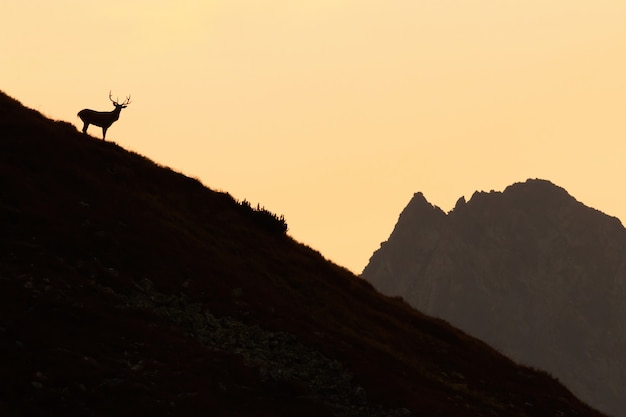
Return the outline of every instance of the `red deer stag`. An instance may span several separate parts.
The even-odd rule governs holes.
[[[114,111],[105,112],[101,112],[88,109],[84,109],[79,112],[78,116],[84,123],[82,131],[83,133],[87,133],[87,129],[90,124],[101,127],[103,132],[103,140],[105,140],[107,130],[113,123],[119,119],[119,116],[122,109],[127,107],[130,102],[130,97],[129,95],[122,104],[119,104],[111,98],[111,92],[110,90],[109,97],[115,107]]]

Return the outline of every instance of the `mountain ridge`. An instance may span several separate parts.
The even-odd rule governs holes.
[[[518,365],[480,341],[440,321],[417,312],[401,300],[380,295],[366,282],[285,234],[279,217],[273,217],[279,227],[267,227],[268,217],[223,193],[212,191],[198,181],[158,165],[140,155],[83,134],[66,122],[52,121],[0,93],[0,215],[3,231],[0,242],[0,346],[3,351],[0,408],[4,415],[29,416],[60,414],[67,416],[151,415],[314,416],[348,416],[471,415],[497,413],[512,415],[602,415],[578,400],[548,374]]]
[[[619,300],[626,295],[626,232],[620,220],[586,206],[550,181],[536,179],[510,185],[502,192],[475,192],[469,201],[460,200],[450,213],[435,209],[437,221],[427,216],[421,219],[409,218],[417,213],[431,211],[433,206],[420,196],[411,200],[408,206],[418,204],[423,207],[403,211],[391,235],[372,256],[362,276],[385,294],[402,297],[419,310],[443,319],[492,345],[516,360],[551,372],[583,398],[602,409],[618,415],[624,406],[621,394],[626,384],[620,373],[624,362],[619,352],[620,346],[626,346],[620,321],[626,314]]]

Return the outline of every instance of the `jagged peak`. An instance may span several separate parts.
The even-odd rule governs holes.
[[[619,223],[623,229],[623,225],[620,220],[601,211],[590,207],[579,201],[575,198],[564,188],[555,184],[549,180],[537,178],[529,178],[529,179],[511,184],[502,191],[475,191],[467,201],[463,195],[458,199],[453,209],[446,213],[426,199],[422,192],[416,192],[400,215],[399,224],[408,222],[415,223],[416,219],[420,219],[420,222],[452,216],[457,218],[462,213],[480,212],[493,210],[502,211],[506,207],[510,209],[528,210],[544,212],[546,216],[554,210],[560,210],[566,207],[577,207],[582,210],[591,211]]]
[[[464,196],[461,196],[457,201],[452,211],[461,209],[461,208],[467,204],[467,203]]]
[[[600,210],[591,207],[578,200],[565,189],[547,180],[539,179],[529,179],[524,182],[516,183],[509,186],[504,190],[503,195],[509,198],[512,203],[520,205],[527,204],[531,206],[550,207],[554,208],[565,207],[577,207],[577,209],[585,211],[590,215],[595,215],[611,222],[618,223],[621,228],[623,228],[621,221],[616,217],[607,214]]]
[[[504,193],[520,192],[547,195],[563,198],[567,197],[569,198],[573,198],[565,189],[552,183],[551,181],[542,179],[528,179],[524,182],[515,183],[505,188]]]
[[[445,213],[442,209],[435,205],[429,202],[425,197],[422,192],[416,192],[411,200],[401,215],[401,216],[406,213],[423,215],[430,213],[440,213],[445,215]]]
[[[553,204],[556,202],[564,202],[568,201],[578,203],[564,188],[558,186],[547,180],[541,179],[527,179],[526,181],[518,182],[508,186],[502,191],[475,191],[467,202],[463,196],[459,199],[449,214],[456,214],[460,211],[490,203],[519,205],[528,203],[531,204],[539,202],[543,204]]]
[[[416,192],[408,204],[400,214],[396,228],[400,230],[414,227],[418,224],[431,223],[438,219],[445,219],[446,213],[440,208],[427,201],[422,192]]]

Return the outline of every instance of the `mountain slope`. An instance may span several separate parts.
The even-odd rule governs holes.
[[[582,398],[601,409],[622,416],[626,403],[623,394],[626,390],[626,326],[626,310],[623,301],[626,296],[626,231],[617,219],[585,206],[573,198],[563,189],[543,180],[530,180],[509,187],[502,193],[475,193],[468,202],[461,198],[449,215],[428,203],[423,195],[417,193],[402,213],[391,236],[372,257],[362,276],[385,294],[402,296],[412,305],[424,312],[444,319],[473,335],[491,344],[516,360],[548,371],[556,376]]]
[[[81,416],[138,415],[320,416],[485,415],[600,415],[579,401],[547,374],[518,366],[483,343],[439,321],[418,313],[400,300],[379,295],[370,285],[285,235],[280,219],[236,202],[227,194],[212,191],[197,182],[110,143],[84,136],[67,123],[51,121],[0,93],[0,222],[0,342],[3,376],[0,380],[0,412],[4,415],[30,416],[47,415]]]

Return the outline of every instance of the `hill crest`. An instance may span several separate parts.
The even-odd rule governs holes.
[[[66,122],[53,122],[0,93],[0,216],[4,228],[0,241],[0,344],[3,350],[0,410],[4,415],[153,415],[318,416],[345,416],[472,415],[494,413],[513,415],[601,415],[578,400],[548,374],[519,366],[477,340],[440,321],[417,312],[398,299],[381,296],[369,284],[281,232],[268,231],[255,214],[227,194],[212,191],[200,183],[110,143],[81,134]]]

